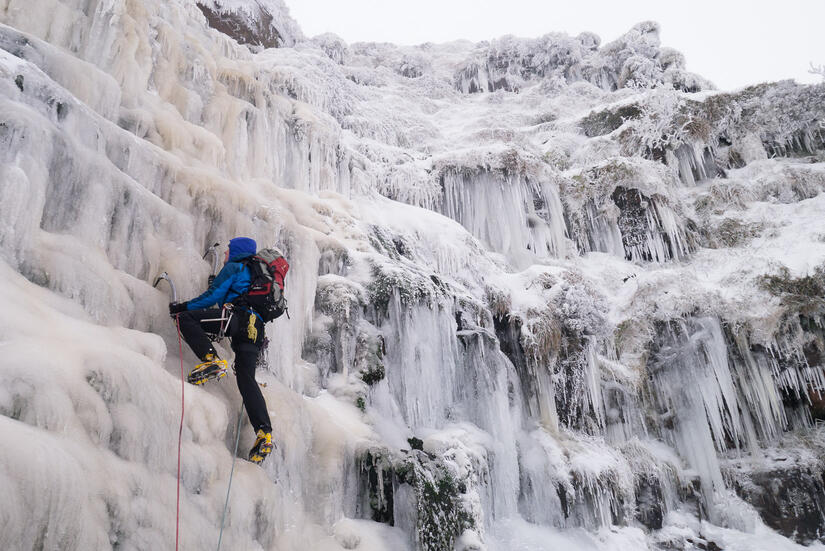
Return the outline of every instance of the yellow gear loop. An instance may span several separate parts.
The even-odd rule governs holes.
[[[258,334],[257,329],[255,326],[256,318],[255,314],[250,313],[249,317],[248,328],[248,338],[253,342],[257,341]]]

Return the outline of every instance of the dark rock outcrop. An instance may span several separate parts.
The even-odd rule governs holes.
[[[812,466],[796,463],[789,457],[785,462],[778,462],[762,470],[739,473],[734,477],[733,484],[737,494],[757,509],[766,524],[780,533],[801,543],[808,543],[825,539],[825,487],[823,479],[825,471],[821,465]]]
[[[206,0],[197,2],[197,6],[207,19],[209,26],[245,45],[266,48],[275,48],[293,45],[300,36],[300,32],[295,24],[286,13],[285,7],[280,11],[281,5],[273,5],[257,0],[252,0],[242,9],[226,7],[221,4],[219,0]]]

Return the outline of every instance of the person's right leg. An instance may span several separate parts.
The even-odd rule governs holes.
[[[216,308],[210,309],[183,311],[178,317],[181,334],[183,338],[198,358],[205,362],[207,354],[217,355],[211,341],[205,331],[216,333],[220,330],[220,321],[202,321],[208,319],[216,319],[221,318],[221,310]]]
[[[185,311],[179,315],[179,320],[181,332],[184,339],[193,351],[202,361],[191,370],[187,378],[188,382],[199,386],[211,380],[223,378],[227,371],[227,362],[219,358],[206,332],[217,334],[220,330],[221,324],[221,309],[205,309],[203,310]]]

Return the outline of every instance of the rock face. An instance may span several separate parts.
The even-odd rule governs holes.
[[[227,549],[331,550],[797,550],[825,535],[824,415],[825,295],[825,87],[772,82],[727,94],[684,70],[683,56],[659,44],[658,25],[643,22],[607,45],[590,33],[413,46],[345,42],[331,34],[305,39],[280,1],[111,0],[81,11],[59,0],[7,1],[0,10],[0,374],[1,549],[169,549],[176,535],[179,406],[185,404],[180,450],[180,548],[211,548],[219,533],[241,405],[230,381],[181,389],[181,374],[196,358],[179,349],[165,288],[152,287],[160,272],[170,273],[183,300],[201,293],[212,266],[202,257],[208,246],[242,234],[282,249],[292,266],[285,285],[291,311],[268,326],[269,347],[257,375],[273,419],[276,450],[261,467],[237,462],[223,536]],[[254,437],[241,411],[240,453]]]
[[[240,44],[268,48],[275,48],[293,45],[302,38],[302,34],[293,20],[289,17],[287,9],[281,0],[250,0],[246,2],[237,2],[217,0],[206,0],[195,3],[206,18],[209,26],[234,39]]]
[[[825,506],[825,491],[823,491],[823,478],[825,471],[821,465],[800,464],[789,457],[782,457],[773,468],[738,472],[734,482],[734,487],[739,495],[758,510],[765,523],[780,533],[801,543],[807,544],[822,540],[825,527],[825,519],[823,513]]]

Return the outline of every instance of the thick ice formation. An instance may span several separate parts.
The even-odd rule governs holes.
[[[682,55],[660,46],[656,24],[643,22],[604,47],[593,34],[398,47],[390,44],[347,44],[332,34],[306,40],[280,0],[99,2],[0,0],[0,348],[2,355],[0,486],[3,549],[159,549],[173,546],[181,359],[165,293],[151,283],[165,269],[185,299],[201,290],[211,267],[201,256],[208,245],[241,234],[282,247],[292,266],[287,281],[291,317],[269,327],[268,368],[258,373],[275,425],[276,451],[262,467],[238,462],[222,544],[228,549],[484,550],[795,549],[821,540],[825,525],[823,402],[825,211],[825,85],[765,84],[726,94],[685,69]],[[183,550],[216,545],[240,404],[234,385],[224,382],[201,388],[185,385],[180,525]],[[253,435],[244,421],[241,448],[248,448]]]

